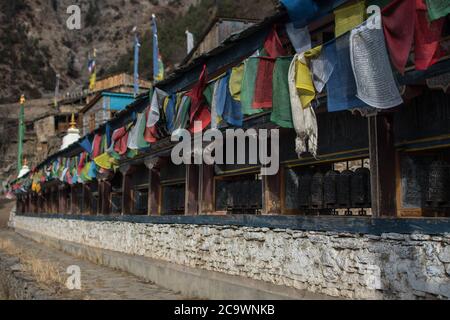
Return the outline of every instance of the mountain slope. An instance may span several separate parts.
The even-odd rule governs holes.
[[[157,15],[160,40],[160,50],[167,66],[172,66],[183,59],[185,52],[185,30],[188,29],[198,37],[211,20],[215,5],[219,7],[219,15],[250,18],[262,18],[273,11],[275,0],[255,0],[251,1],[223,0],[83,0],[74,1],[81,7],[81,30],[69,30],[65,24],[69,16],[66,12],[68,6],[73,4],[74,0],[9,0],[0,2],[0,103],[16,102],[21,93],[32,99],[50,96],[54,91],[57,73],[61,75],[61,91],[70,91],[87,84],[88,78],[86,67],[89,52],[96,48],[98,73],[99,77],[112,72],[132,71],[133,36],[131,32],[133,26],[137,25],[142,44],[140,62],[141,77],[149,78],[151,67],[151,17],[153,13]]]

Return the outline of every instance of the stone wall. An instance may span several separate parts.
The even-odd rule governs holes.
[[[225,226],[172,225],[102,221],[90,221],[16,216],[14,223],[16,228],[41,234],[55,238],[89,246],[158,259],[178,264],[236,275],[336,297],[363,299],[391,299],[450,298],[450,234],[435,236],[419,234],[404,235],[400,234],[383,234],[379,236],[291,230]]]

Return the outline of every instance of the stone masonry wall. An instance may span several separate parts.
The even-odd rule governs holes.
[[[201,268],[265,281],[275,284],[284,285],[341,298],[372,299],[414,299],[431,298],[450,299],[450,233],[443,236],[388,234],[379,236],[320,232],[307,232],[276,229],[224,226],[166,225],[120,222],[90,222],[77,220],[55,219],[16,216],[14,223],[16,228],[34,232],[59,239],[99,248],[148,257],[196,268]]]

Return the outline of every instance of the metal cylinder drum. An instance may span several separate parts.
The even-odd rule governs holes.
[[[323,208],[324,198],[323,183],[324,185],[324,175],[320,172],[316,172],[313,176],[311,182],[311,206],[314,208],[319,209]]]
[[[428,179],[428,184],[427,201],[432,203],[434,205],[438,206],[444,203],[449,201],[449,190],[450,185],[449,181],[450,177],[449,172],[449,164],[444,161],[438,160],[432,162],[429,168]]]
[[[302,208],[309,208],[311,205],[311,188],[312,174],[309,172],[304,172],[300,174],[299,179],[299,206]]]
[[[351,178],[351,200],[353,207],[361,207],[361,208],[370,206],[370,173],[369,169],[365,168],[357,168]]]
[[[338,201],[337,200],[337,180],[339,175],[339,171],[330,170],[325,174],[324,179],[324,203],[325,207],[332,208],[336,207]]]
[[[337,191],[338,207],[345,208],[350,208],[351,206],[351,178],[353,174],[353,172],[349,170],[345,170],[339,174],[337,181]]]

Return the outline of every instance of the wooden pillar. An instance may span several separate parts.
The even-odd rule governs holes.
[[[199,188],[199,170],[200,166],[193,164],[187,164],[186,167],[186,173],[185,196],[185,215],[197,215],[199,208],[198,204]]]
[[[30,195],[30,213],[35,214],[35,196],[34,192],[31,192]]]
[[[53,213],[57,214],[61,212],[59,212],[58,193],[58,186],[54,187],[53,187],[52,191],[53,205]]]
[[[23,214],[24,212],[23,197],[20,195],[17,196],[16,206],[16,210],[18,214]]]
[[[379,114],[368,118],[369,134],[369,149],[370,159],[371,181],[371,191],[372,213],[373,217],[388,216],[396,216],[396,203],[395,168],[396,161],[395,154],[393,122],[393,115],[389,113],[385,114]]]
[[[199,214],[212,214],[215,212],[214,201],[214,165],[204,164],[200,166],[200,181],[199,206]]]
[[[60,186],[58,189],[59,207],[62,213],[66,213],[67,211],[66,195],[66,191],[64,186]]]
[[[73,185],[71,186],[69,186],[69,191],[71,196],[70,197],[70,213],[74,215],[77,214],[77,206],[76,193],[77,191],[75,186]]]
[[[100,191],[99,194],[99,198],[101,198],[101,211],[100,211],[102,215],[109,215],[111,212],[111,182],[107,180],[102,180],[104,181],[99,182]]]
[[[91,197],[91,193],[90,188],[88,184],[84,184],[82,185],[83,199],[83,214],[92,214],[92,210],[91,206],[92,202]]]
[[[263,192],[263,208],[262,213],[267,215],[272,214],[281,214],[281,172],[282,168],[281,167],[277,174],[273,175],[268,175],[262,176]]]
[[[132,212],[132,204],[133,206],[131,191],[132,193],[131,186],[131,175],[134,171],[134,167],[133,167],[129,165],[125,165],[125,166],[120,167],[120,171],[122,174],[122,214],[125,215],[130,215]]]
[[[152,159],[144,162],[145,165],[149,171],[148,199],[148,215],[160,215],[160,194],[161,190],[160,177],[160,171],[156,165],[159,159]]]

